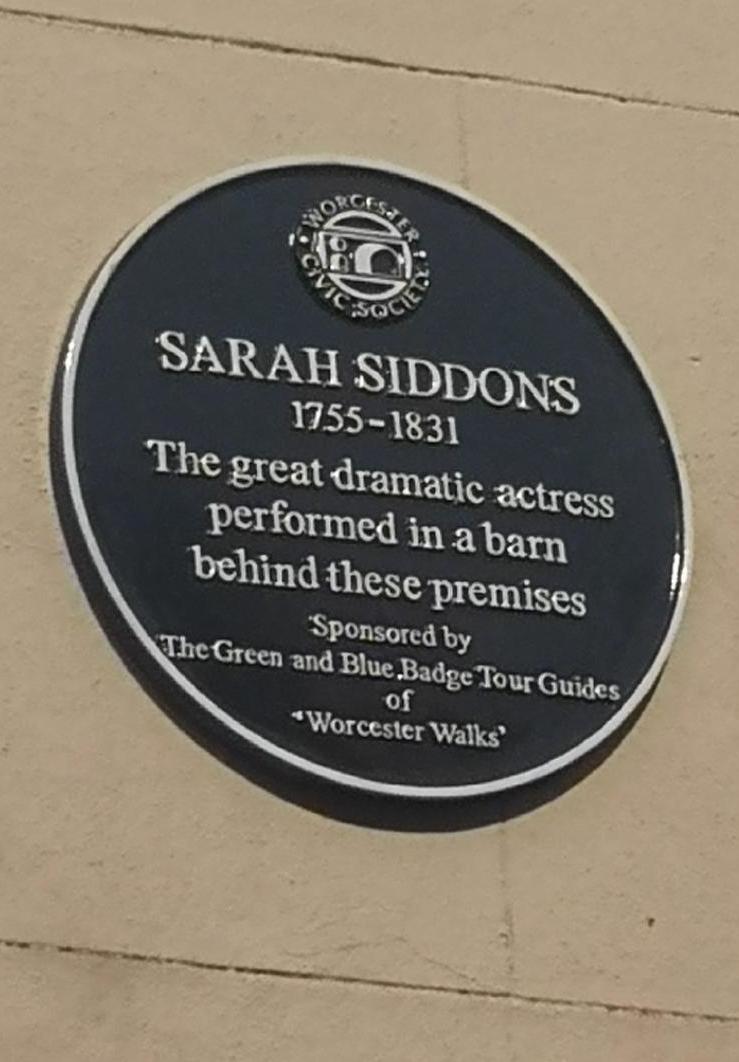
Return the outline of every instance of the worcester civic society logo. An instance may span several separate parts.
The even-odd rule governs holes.
[[[290,239],[299,267],[315,295],[343,315],[357,321],[382,322],[400,318],[411,312],[421,303],[430,284],[430,275],[426,252],[419,245],[420,234],[400,211],[382,200],[360,194],[333,195],[306,209]]]

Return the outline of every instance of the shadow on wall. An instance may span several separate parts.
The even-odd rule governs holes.
[[[309,775],[301,776],[289,772],[280,764],[259,754],[246,758],[243,741],[233,748],[226,747],[220,734],[218,742],[204,734],[203,728],[158,700],[164,711],[195,740],[233,770],[275,795],[322,815],[360,826],[402,832],[449,832],[473,829],[510,820],[557,798],[597,769],[629,733],[651,698],[651,693],[619,730],[596,749],[572,765],[544,779],[515,789],[481,797],[454,800],[394,798],[351,789],[322,781]]]
[[[327,783],[308,775],[301,777],[288,773],[281,764],[257,755],[246,760],[243,743],[239,743],[238,750],[225,747],[222,738],[218,742],[204,735],[202,726],[197,726],[167,705],[158,702],[165,712],[195,740],[233,770],[275,795],[322,815],[360,826],[402,832],[450,832],[474,829],[512,819],[557,798],[590,774],[606,759],[631,729],[648,703],[651,693],[619,730],[595,750],[574,764],[540,781],[504,792],[461,800],[437,800],[398,798],[366,793]]]

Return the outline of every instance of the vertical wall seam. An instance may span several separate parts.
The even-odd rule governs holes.
[[[458,81],[455,86],[454,99],[454,106],[456,122],[456,133],[459,161],[459,178],[461,186],[469,190],[470,182],[470,175],[469,156],[467,140],[467,129],[465,117],[465,86],[463,82]]]
[[[502,912],[503,924],[501,934],[504,950],[504,974],[507,991],[511,997],[515,994],[516,972],[515,949],[515,921],[509,874],[510,864],[508,825],[504,822],[500,824],[498,849],[499,867],[499,878],[502,901]],[[514,1040],[511,1014],[507,1014],[505,1020],[505,1036],[510,1062],[518,1062],[518,1055]]]

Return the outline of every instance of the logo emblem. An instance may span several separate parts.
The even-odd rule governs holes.
[[[305,210],[289,241],[301,271],[315,295],[344,316],[369,323],[396,320],[415,310],[422,301],[430,284],[430,275],[426,252],[419,246],[420,234],[400,210],[372,196],[349,194],[326,198]]]

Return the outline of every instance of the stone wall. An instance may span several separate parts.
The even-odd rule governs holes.
[[[739,1056],[739,933],[737,815],[739,784],[737,499],[739,278],[739,9],[733,3],[461,0],[454,4],[186,0],[27,0],[24,12],[0,6],[0,156],[3,350],[1,360],[2,655],[0,774],[2,837],[0,1039],[7,1062],[205,1062],[395,1062],[591,1062],[734,1062]],[[695,506],[696,564],[686,616],[657,694],[631,734],[597,770],[552,802],[498,824],[450,833],[381,831],[338,822],[278,799],[228,770],[179,731],[150,701],[110,648],[76,584],[56,522],[47,473],[47,422],[52,374],[72,308],[93,271],[121,235],[165,200],[205,177],[250,161],[304,153],[382,158],[461,185],[525,225],[585,277],[633,335],[672,413],[687,462]]]

